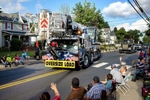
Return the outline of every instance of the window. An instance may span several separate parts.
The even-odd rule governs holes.
[[[11,30],[11,23],[8,22],[7,25],[7,29],[10,30]]]

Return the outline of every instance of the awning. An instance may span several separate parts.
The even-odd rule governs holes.
[[[2,32],[7,34],[14,35],[25,35],[26,32],[13,31],[8,31],[2,30]]]
[[[7,30],[9,31],[5,30],[2,30],[2,32],[3,32],[10,35],[15,35],[28,36],[38,36],[38,35],[34,33],[30,33],[18,31],[11,31]]]

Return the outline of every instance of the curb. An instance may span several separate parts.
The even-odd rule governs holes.
[[[28,60],[30,61],[26,61],[24,65],[19,65],[15,67],[7,67],[7,69],[4,65],[0,65],[0,72],[2,70],[15,68],[24,67],[29,66],[27,65],[32,65],[42,63],[44,62],[41,60],[37,60],[33,59],[35,60],[33,61]]]
[[[112,52],[119,51],[117,50],[114,50],[110,51],[100,51],[103,53]]]

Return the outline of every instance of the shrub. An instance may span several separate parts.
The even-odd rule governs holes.
[[[17,51],[21,50],[22,44],[22,40],[16,39],[12,39],[10,42],[10,50],[13,51]]]

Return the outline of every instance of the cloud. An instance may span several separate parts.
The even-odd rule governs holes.
[[[36,4],[36,12],[40,12],[40,10],[44,7],[40,4]]]
[[[121,24],[114,27],[118,27],[116,28],[119,29],[122,27],[124,27],[126,30],[127,31],[131,29],[133,30],[136,29],[141,31],[142,32],[143,32],[148,29],[148,27],[143,19],[139,20],[138,20],[132,23],[133,24],[125,23]]]
[[[106,7],[105,6],[102,10],[102,14],[103,13],[105,17],[116,18],[125,18],[130,17],[136,15],[138,15],[136,11],[134,9],[129,3],[125,2],[124,3],[120,2],[115,2],[113,3],[112,3]],[[150,15],[150,10],[149,10],[150,8],[149,3],[150,5],[150,0],[137,0],[137,1],[141,7],[142,9],[143,7],[143,9],[147,15]],[[141,13],[134,2],[132,2],[132,3],[137,10]]]
[[[136,13],[132,7],[131,6],[131,5],[126,2],[124,3],[119,2],[115,2],[109,5],[109,6],[104,8],[102,11],[102,13],[106,16],[114,18],[122,18],[123,16],[123,18],[134,15]]]
[[[26,2],[31,0],[17,0],[17,2]]]
[[[30,0],[0,0],[0,7],[1,7],[3,12],[8,13],[10,13],[19,12],[21,15],[27,12],[27,8],[22,5],[22,2],[26,2]]]

